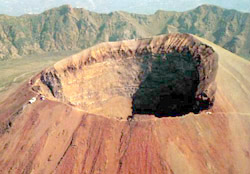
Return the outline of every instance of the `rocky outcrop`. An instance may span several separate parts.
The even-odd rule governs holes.
[[[129,104],[123,105],[123,110],[128,110],[126,117],[129,115],[138,113],[142,114],[167,115],[182,115],[191,112],[198,112],[201,110],[210,108],[213,104],[216,87],[215,82],[215,78],[218,66],[218,57],[212,48],[200,42],[187,34],[172,34],[154,37],[150,39],[145,39],[108,43],[103,43],[83,51],[78,54],[59,62],[53,67],[46,70],[41,73],[41,78],[37,82],[41,94],[46,95],[52,99],[76,106],[87,111],[92,112],[97,109],[113,110],[112,102],[122,100]],[[131,107],[133,112],[128,114]],[[125,116],[115,113],[120,117]],[[112,105],[107,106],[108,103]]]
[[[41,75],[41,79],[42,83],[43,83],[48,87],[51,92],[52,95],[57,98],[61,98],[61,93],[62,95],[61,89],[62,91],[62,86],[59,78],[56,71],[54,70],[53,72],[49,71],[51,72],[44,73]]]

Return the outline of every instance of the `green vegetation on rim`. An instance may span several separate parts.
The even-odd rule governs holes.
[[[67,5],[55,8],[38,15],[25,15],[18,17],[12,17],[4,15],[0,15],[0,59],[14,58],[32,54],[38,54],[46,52],[53,52],[65,50],[76,50],[85,48],[104,41],[114,41],[126,39],[142,38],[160,34],[165,34],[173,32],[189,33],[197,35],[207,39],[241,56],[248,58],[250,57],[250,13],[243,13],[233,10],[227,10],[215,6],[205,5],[199,7],[193,10],[185,12],[174,12],[158,11],[152,15],[146,15],[134,14],[123,12],[115,12],[107,14],[100,14],[77,8],[72,8]]]

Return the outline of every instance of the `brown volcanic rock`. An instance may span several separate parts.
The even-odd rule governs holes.
[[[123,113],[117,113],[112,110],[109,114],[124,117],[128,117],[130,107],[128,104],[132,105],[134,113],[141,112],[151,113],[172,114],[179,112],[188,108],[207,108],[213,104],[216,86],[214,82],[217,71],[218,63],[218,59],[217,55],[212,48],[202,43],[188,34],[173,34],[169,35],[158,36],[151,39],[134,40],[128,41],[100,44],[94,47],[87,49],[71,58],[58,62],[55,66],[46,70],[41,73],[41,78],[37,82],[41,93],[51,98],[50,92],[57,100],[76,106],[92,113],[96,113],[96,109],[101,110],[110,110],[109,106],[113,108],[113,103],[126,103],[121,109]],[[171,110],[175,108],[173,112],[165,110]],[[165,107],[169,104],[169,108]]]
[[[127,100],[121,96],[111,100],[108,104],[96,103],[95,99],[90,98],[96,106],[100,105],[100,116],[93,114],[87,113],[81,105],[71,106],[67,103],[80,100],[66,100],[67,95],[71,96],[76,89],[78,94],[83,89],[77,88],[80,84],[84,86],[86,90],[93,89],[101,89],[106,86],[97,87],[94,83],[99,78],[101,73],[113,78],[105,78],[103,82],[114,79],[117,83],[117,76],[109,76],[109,64],[115,68],[116,64],[109,60],[97,62],[82,68],[83,73],[74,67],[85,66],[79,62],[89,52],[95,58],[93,54],[98,52],[85,51],[60,62],[33,78],[35,84],[32,86],[25,84],[5,101],[0,104],[0,120],[3,125],[9,125],[2,130],[0,137],[0,173],[33,173],[37,174],[52,173],[73,173],[78,174],[101,173],[130,173],[141,174],[150,173],[155,174],[160,173],[181,174],[185,173],[196,174],[202,173],[207,174],[216,173],[220,174],[235,173],[249,173],[250,153],[250,115],[250,99],[249,85],[250,63],[215,45],[199,38],[198,39],[212,46],[219,56],[219,64],[218,73],[216,78],[217,88],[214,105],[210,110],[211,115],[202,110],[199,114],[190,113],[182,117],[168,117],[158,118],[154,116],[136,114],[133,119],[126,120],[113,119],[109,113],[116,112],[119,116],[122,111],[126,112],[125,108],[131,106],[131,100]],[[20,110],[21,106],[29,99],[37,94],[34,90],[41,92],[47,96],[45,101],[40,100]],[[190,35],[175,35],[180,37],[189,38],[197,43],[199,42]],[[129,66],[118,66],[122,73],[134,63]],[[82,82],[88,78],[87,86]],[[114,43],[107,43],[107,45],[114,44],[112,48],[116,48]],[[93,113],[97,111],[86,108]],[[108,111],[102,108],[107,105]],[[101,99],[107,96],[99,95]],[[68,82],[72,88],[70,92],[69,87]],[[120,64],[124,63],[120,58]],[[111,72],[116,73],[112,68]],[[124,76],[125,80],[130,79]],[[48,84],[53,88],[49,89]]]

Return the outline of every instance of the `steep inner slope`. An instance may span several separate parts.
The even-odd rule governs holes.
[[[80,53],[74,57],[60,62],[53,67],[42,72],[40,77],[34,86],[34,90],[52,99],[76,106],[85,111],[92,113],[125,118],[133,114],[148,114],[170,116],[183,115],[192,112],[198,113],[201,110],[210,108],[213,105],[216,86],[214,82],[217,70],[217,56],[212,48],[199,42],[189,35],[185,34],[173,34],[166,36],[161,36],[151,39],[128,41],[106,44],[101,44]],[[119,107],[113,107],[118,103]]]

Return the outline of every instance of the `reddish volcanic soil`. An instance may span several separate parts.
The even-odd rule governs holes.
[[[137,40],[109,43],[104,43],[88,49],[59,62],[32,78],[32,84],[25,83],[7,99],[0,103],[0,174],[48,174],[52,173],[79,174],[130,174],[233,174],[250,174],[250,63],[226,50],[203,39],[195,36],[183,34],[172,34],[167,36],[158,36],[151,39]],[[27,104],[32,97],[38,97],[33,104]],[[39,94],[44,95],[46,100],[39,100]],[[176,96],[176,100],[172,100],[170,96]],[[158,96],[167,97],[168,101],[163,98]]]

